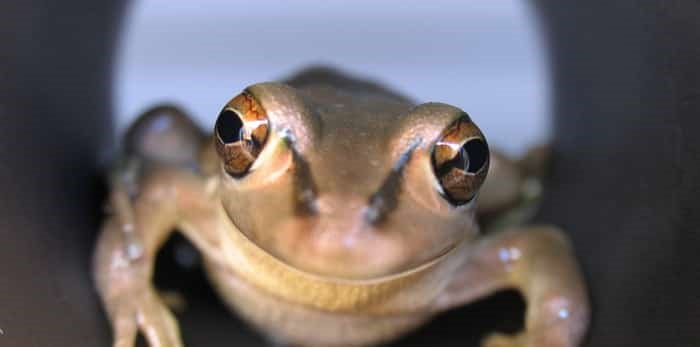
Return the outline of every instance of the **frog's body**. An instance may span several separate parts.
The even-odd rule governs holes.
[[[495,334],[484,343],[493,345],[574,346],[580,342],[589,318],[585,292],[578,269],[562,234],[552,227],[535,227],[478,238],[479,230],[475,220],[475,200],[480,189],[480,212],[492,212],[513,204],[520,196],[522,180],[515,164],[499,154],[489,159],[484,137],[463,111],[444,104],[415,105],[409,100],[370,82],[352,79],[327,70],[313,68],[284,83],[256,84],[229,102],[220,115],[213,138],[202,135],[186,117],[174,108],[156,108],[141,118],[126,136],[126,165],[115,174],[111,199],[116,213],[106,221],[95,257],[95,279],[114,327],[116,346],[131,346],[137,330],[142,329],[152,346],[182,345],[174,319],[155,294],[150,283],[155,253],[174,228],[181,230],[201,252],[210,278],[228,305],[275,341],[308,346],[368,346],[390,340],[416,327],[438,313],[510,286],[521,290],[530,304],[525,332],[513,338]],[[490,161],[493,174],[482,187]]]

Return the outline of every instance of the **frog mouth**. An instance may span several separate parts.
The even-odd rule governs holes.
[[[325,218],[310,217],[305,219],[296,217],[280,221],[270,229],[276,232],[261,232],[240,227],[230,212],[221,204],[222,217],[227,225],[225,234],[243,238],[258,253],[262,254],[289,269],[309,277],[331,282],[359,284],[388,281],[422,271],[441,261],[462,244],[464,240],[469,238],[469,234],[465,233],[461,236],[434,248],[418,257],[414,256],[423,243],[409,237],[399,241],[396,237],[387,237],[388,234],[363,220],[366,209],[361,201],[344,201],[343,209],[356,211],[349,218],[333,216],[337,209],[329,209],[328,205],[338,206],[338,202],[328,202],[323,196],[318,202],[320,211],[323,215],[331,214]]]
[[[415,283],[434,283],[434,278],[449,277],[440,275],[454,272],[460,261],[446,261],[463,244],[463,240],[446,249],[431,260],[415,267],[393,274],[363,279],[352,279],[315,274],[291,265],[262,248],[237,228],[227,217],[229,227],[234,231],[223,245],[225,261],[231,271],[265,291],[288,301],[326,311],[343,312],[357,312],[383,314],[392,314],[396,306],[390,306],[388,298],[405,290]],[[400,306],[420,307],[428,304],[441,291],[441,286],[432,284],[426,287],[421,285],[423,291],[420,299],[413,300]]]

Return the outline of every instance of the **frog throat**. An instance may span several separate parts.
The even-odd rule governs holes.
[[[388,314],[423,310],[446,288],[448,276],[459,266],[459,261],[444,261],[452,258],[463,242],[459,242],[454,246],[429,262],[399,273],[378,278],[358,280],[328,277],[306,272],[290,265],[269,253],[252,241],[233,224],[222,206],[221,217],[225,222],[227,234],[222,245],[228,267],[239,277],[249,282],[267,293],[290,302],[325,311],[372,314]],[[410,295],[418,291],[420,295]]]

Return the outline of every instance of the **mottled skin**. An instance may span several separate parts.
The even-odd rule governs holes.
[[[356,80],[324,69],[311,69],[283,83],[262,83],[247,88],[245,96],[269,121],[266,139],[249,168],[235,178],[228,171],[247,162],[226,160],[220,138],[203,135],[181,111],[167,107],[155,108],[145,115],[128,131],[124,155],[112,179],[111,205],[113,213],[105,220],[95,253],[94,272],[97,287],[113,327],[114,346],[132,346],[139,329],[152,346],[182,346],[176,321],[150,283],[157,251],[176,227],[201,251],[210,278],[222,297],[244,318],[274,341],[301,346],[372,346],[400,336],[447,309],[463,305],[501,289],[514,288],[522,293],[528,304],[524,331],[514,336],[495,334],[484,339],[483,346],[579,346],[589,320],[586,289],[566,237],[552,226],[519,227],[482,235],[476,222],[478,192],[478,212],[492,214],[517,204],[525,182],[520,165],[494,152],[482,170],[457,186],[456,196],[474,196],[473,200],[458,205],[446,196],[431,159],[437,142],[458,118],[470,122],[447,137],[485,139],[461,109],[433,102],[416,106],[411,101],[370,82]],[[240,97],[226,107],[241,107]],[[490,171],[484,185],[476,179]]]

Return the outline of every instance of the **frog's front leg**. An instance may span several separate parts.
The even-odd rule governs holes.
[[[139,194],[132,200],[125,201],[121,198],[128,195],[119,185],[112,189],[112,198],[114,214],[104,223],[95,254],[93,271],[98,290],[112,325],[114,337],[114,346],[127,347],[133,346],[138,330],[142,332],[151,346],[182,346],[176,321],[155,290],[151,282],[155,260],[158,250],[175,228],[197,216],[213,214],[215,204],[208,197],[204,180],[187,170],[163,168],[152,173],[140,183]],[[198,248],[210,253],[214,243],[209,235],[187,235]]]
[[[487,337],[481,344],[486,347],[534,346],[580,346],[589,320],[589,312],[587,294],[583,279],[570,246],[564,234],[556,228],[547,226],[533,226],[510,230],[486,236],[471,252],[461,270],[437,304],[442,308],[456,307],[502,289],[513,288],[520,291],[527,303],[527,308],[524,331],[514,337],[496,333]]]

